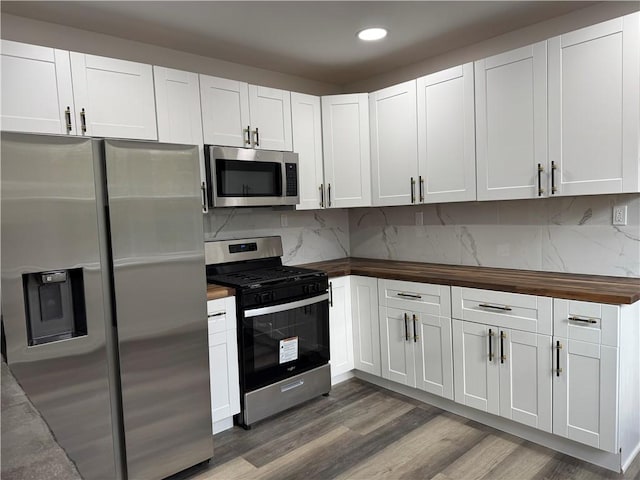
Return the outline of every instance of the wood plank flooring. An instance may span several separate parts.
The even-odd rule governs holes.
[[[356,379],[352,379],[334,387],[329,397],[319,397],[301,406],[255,424],[251,431],[235,428],[214,436],[214,456],[209,465],[198,467],[174,476],[170,480],[259,479],[290,480],[367,479],[497,480],[558,479],[592,480],[599,479],[640,479],[640,457],[636,460],[625,475],[619,475],[461,417]]]

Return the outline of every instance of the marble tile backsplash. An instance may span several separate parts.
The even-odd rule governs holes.
[[[283,263],[291,265],[346,257],[350,255],[348,211],[340,209],[309,211],[285,211],[261,208],[250,209],[244,208],[223,209],[215,209],[204,215],[204,223],[205,241],[277,235],[282,236],[283,248]]]
[[[472,202],[399,207],[363,208],[349,210],[349,232],[351,256],[443,263],[636,277],[640,277],[640,194],[625,194],[491,202]],[[628,205],[628,226],[612,226],[612,209],[614,205]],[[422,213],[423,225],[416,226],[417,213]]]

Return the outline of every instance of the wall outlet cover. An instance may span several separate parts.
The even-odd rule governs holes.
[[[622,226],[627,225],[627,205],[619,205],[613,207],[613,225]]]

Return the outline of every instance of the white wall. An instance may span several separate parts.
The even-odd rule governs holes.
[[[640,277],[640,194],[625,194],[510,201],[453,203],[434,205],[354,209],[349,211],[350,252],[351,256],[450,264],[456,264],[635,277]],[[628,226],[612,226],[612,209],[614,205],[628,205]],[[419,212],[423,212],[424,226],[416,226],[415,215]]]
[[[218,240],[278,235],[282,237],[283,247],[283,263],[291,265],[348,257],[350,255],[349,244],[349,225],[347,209],[334,209],[311,211],[283,211],[261,208],[252,209],[242,208],[216,208],[204,216],[205,240]],[[282,227],[282,215],[286,216],[287,226]]]
[[[473,61],[550,38],[564,33],[640,10],[640,2],[636,1],[618,2],[609,2],[605,1],[579,10],[486,40],[475,44],[448,52],[365,80],[352,83],[343,87],[343,92],[372,92],[385,87],[413,79],[454,66]]]
[[[183,52],[162,47],[56,24],[44,22],[7,14],[1,14],[1,38],[15,41],[104,56],[157,65],[243,81],[255,84],[318,95],[334,94],[341,90],[338,86],[272,71]]]

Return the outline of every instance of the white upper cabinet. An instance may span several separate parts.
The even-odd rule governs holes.
[[[204,196],[206,185],[206,177],[204,165],[203,139],[198,74],[156,66],[153,69],[154,75],[155,93],[158,127],[158,140],[162,142],[198,145],[199,150],[201,183]],[[203,197],[203,211],[206,211],[206,202]]]
[[[477,189],[477,200],[491,200],[529,198],[546,195],[547,171],[547,67],[546,41],[484,59],[475,62]]]
[[[629,15],[550,39],[548,43],[549,65],[549,158],[557,168],[554,174],[555,195],[582,195],[639,191],[640,89],[640,12]]]
[[[19,131],[50,134],[76,134],[76,123],[73,117],[74,107],[69,52],[50,48],[2,40],[1,83],[1,129],[8,131]]]
[[[474,82],[473,63],[468,63],[417,79],[417,108],[419,176],[418,182],[419,202],[424,203],[466,201],[476,200],[476,172]]]
[[[372,183],[372,201],[374,205],[401,205],[419,202],[417,192],[418,170],[416,94],[416,80],[406,82],[369,94]]]
[[[76,110],[76,123],[81,130],[77,133],[91,136],[157,140],[156,116],[152,67],[149,65],[122,60],[70,52],[73,83],[73,93]]]
[[[291,104],[289,91],[251,85],[237,81],[203,75],[200,75],[202,118],[205,144],[255,148],[273,150],[292,150]]]
[[[255,148],[271,150],[292,151],[292,124],[291,113],[290,92],[278,89],[248,85],[252,143]]]
[[[371,206],[371,175],[369,129],[368,95],[364,93],[322,97],[322,116],[323,146],[325,169],[326,194],[325,199],[327,207],[346,207]]]
[[[321,106],[320,97],[292,92],[291,97],[292,125],[293,151],[297,153],[299,162],[298,166],[300,203],[297,205],[297,209],[316,209],[324,207],[324,189],[322,143]]]
[[[246,83],[204,75],[200,75],[201,102],[204,144],[244,147],[251,147],[248,86]]]

